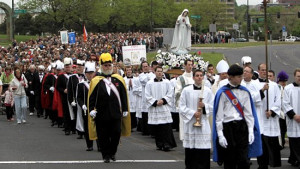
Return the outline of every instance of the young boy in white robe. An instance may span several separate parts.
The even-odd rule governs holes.
[[[185,148],[185,163],[186,169],[210,169],[210,160],[211,138],[211,130],[208,117],[212,114],[213,106],[214,95],[210,89],[204,85],[203,78],[204,80],[204,75],[203,71],[199,70],[195,70],[193,73],[194,84],[184,88],[181,94],[179,105],[180,109],[179,112],[182,118],[184,123],[183,127],[184,131],[183,147]],[[197,120],[202,126],[194,126]],[[201,102],[199,101],[201,97]]]
[[[156,144],[158,150],[168,151],[172,148],[177,147],[175,140],[172,129],[172,122],[173,122],[170,109],[171,109],[172,99],[173,93],[172,87],[168,79],[163,79],[163,68],[159,66],[155,68],[155,73],[156,77],[148,81],[145,87],[145,96],[146,102],[148,109],[148,124],[152,126],[151,128],[154,135]]]

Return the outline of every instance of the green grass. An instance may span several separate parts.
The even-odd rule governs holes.
[[[221,53],[217,53],[213,52],[211,53],[202,53],[201,56],[202,56],[204,61],[209,61],[209,63],[214,64],[212,65],[216,66],[218,62],[222,59],[223,59],[223,56],[225,56]],[[149,63],[154,60],[155,60],[155,57],[157,53],[155,52],[151,52],[147,53],[147,59],[148,63]],[[195,53],[190,53],[193,54]]]
[[[21,35],[15,35],[15,38],[17,41],[18,42],[24,41],[23,42],[33,39],[34,41],[37,37],[37,36]],[[3,46],[7,47],[10,43],[11,45],[11,41],[10,41],[8,36],[3,34],[0,34],[0,45]]]
[[[194,47],[213,47],[230,48],[237,48],[253,46],[261,46],[265,45],[265,42],[261,41],[259,42],[238,42],[234,43],[214,44],[195,44],[191,46]],[[272,45],[283,45],[296,44],[300,44],[300,42],[285,42],[279,41],[281,42],[276,41],[274,41],[273,40]],[[270,42],[267,44],[270,45]]]

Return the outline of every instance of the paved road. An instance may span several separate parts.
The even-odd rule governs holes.
[[[184,169],[184,150],[181,143],[178,139],[178,133],[175,132],[178,147],[172,151],[168,152],[156,151],[155,146],[154,139],[147,136],[142,136],[140,133],[134,132],[131,137],[121,139],[121,145],[117,154],[117,162],[109,163],[110,164],[103,163],[100,153],[96,151],[89,152],[85,151],[85,141],[76,139],[76,135],[65,136],[61,128],[50,127],[50,121],[34,116],[28,116],[28,123],[19,125],[14,122],[6,122],[6,115],[0,115],[0,169],[48,169],[52,168],[59,169],[64,169],[68,168],[77,169],[87,168],[128,169]],[[287,158],[289,153],[288,148],[285,148],[282,153],[282,157]],[[282,168],[287,169],[292,169],[284,159]],[[213,161],[211,165],[213,169],[221,169]],[[253,164],[251,168],[257,168],[256,161],[253,161]]]
[[[294,44],[290,44],[292,45],[269,45],[268,52],[269,50],[269,60],[270,66],[269,64],[269,69],[273,69],[276,73],[281,72],[279,71],[284,70],[290,75],[289,82],[293,82],[293,73],[296,68],[300,68],[300,45]],[[252,67],[256,70],[259,63],[265,63],[265,47],[263,46],[257,46],[255,47],[248,47],[233,49],[235,48],[219,49],[200,49],[203,52],[210,52],[214,51],[219,53],[223,53],[226,58],[230,64],[237,63],[241,64],[241,58],[244,56],[250,56],[252,59]]]

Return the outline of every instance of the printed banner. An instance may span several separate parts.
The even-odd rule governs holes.
[[[124,46],[122,47],[123,57],[123,62],[125,66],[132,65],[140,65],[142,61],[147,61],[146,54],[146,46],[144,45],[134,45],[132,46]]]
[[[69,34],[68,32],[69,44],[75,44],[76,42],[76,37],[75,32],[70,32]]]
[[[60,31],[61,41],[62,44],[68,44],[68,32],[66,31]]]

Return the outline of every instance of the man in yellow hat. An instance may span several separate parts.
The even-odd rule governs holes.
[[[88,99],[88,109],[90,116],[88,117],[89,123],[89,136],[92,141],[98,138],[104,162],[109,164],[110,160],[114,161],[116,160],[115,156],[120,139],[120,136],[129,136],[131,131],[130,120],[130,111],[128,107],[128,97],[126,87],[124,80],[121,76],[117,74],[113,74],[113,69],[112,58],[109,53],[104,53],[100,56],[99,63],[101,66],[101,74],[92,79],[89,90]]]

